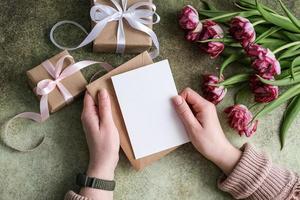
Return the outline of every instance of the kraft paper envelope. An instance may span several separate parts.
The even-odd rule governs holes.
[[[121,112],[111,79],[112,76],[132,70],[153,63],[153,62],[148,53],[149,52],[144,52],[125,63],[96,80],[87,86],[88,91],[96,102],[97,98],[97,94],[100,89],[104,88],[108,90],[110,97],[112,106],[113,118],[116,125],[118,129],[120,136],[120,140],[121,146],[128,159],[132,165],[136,170],[141,170],[147,166],[163,157],[167,154],[174,150],[176,147],[138,159],[135,159],[129,138],[123,118]]]

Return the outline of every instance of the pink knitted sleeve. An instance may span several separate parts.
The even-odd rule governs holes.
[[[236,199],[264,200],[278,199],[279,200],[300,200],[300,179],[298,175],[288,170],[283,169],[273,165],[271,161],[265,154],[257,152],[251,145],[245,144],[242,148],[243,154],[239,162],[235,168],[232,172],[228,177],[223,176],[218,182],[218,186],[221,190],[229,193]]]
[[[72,191],[68,191],[65,196],[64,200],[92,200],[92,199],[79,195]]]

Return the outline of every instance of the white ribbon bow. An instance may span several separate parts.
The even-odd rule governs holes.
[[[150,36],[154,44],[155,48],[150,54],[153,59],[159,55],[159,43],[156,35],[152,29],[147,26],[148,25],[156,24],[160,21],[160,17],[156,12],[156,7],[153,3],[147,2],[138,2],[134,4],[127,8],[127,0],[121,0],[122,6],[115,0],[111,0],[115,7],[116,8],[98,3],[97,3],[91,8],[90,13],[90,17],[96,24],[92,30],[89,35],[83,26],[73,21],[67,21],[67,20],[59,22],[53,26],[50,32],[50,39],[55,46],[61,49],[74,50],[82,47],[86,45],[95,40],[109,22],[114,21],[118,21],[117,38],[117,46],[116,53],[124,53],[125,47],[125,35],[123,23],[123,19],[125,19],[131,27],[135,29],[145,33]],[[88,36],[83,40],[81,44],[76,47],[72,48],[68,48],[60,45],[56,42],[53,35],[56,28],[60,26],[64,24],[72,24],[78,27],[84,31]],[[152,18],[154,14],[156,16],[156,20],[154,22]]]

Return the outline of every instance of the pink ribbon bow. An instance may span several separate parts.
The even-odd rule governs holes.
[[[10,124],[13,120],[17,118],[21,118],[30,119],[39,123],[43,122],[49,118],[48,98],[48,94],[49,94],[57,87],[62,95],[66,103],[72,102],[73,98],[72,94],[68,90],[61,82],[64,79],[70,76],[84,68],[94,64],[101,64],[102,67],[108,71],[114,69],[110,65],[106,63],[86,60],[87,61],[81,61],[70,65],[63,70],[63,67],[65,60],[70,60],[68,61],[74,62],[73,57],[69,55],[65,55],[59,59],[55,66],[48,60],[44,61],[42,65],[54,80],[49,79],[45,79],[38,82],[36,89],[36,93],[41,96],[40,103],[40,113],[30,112],[24,112],[19,114],[15,116],[7,122],[5,127],[4,134],[7,135],[7,130]],[[11,145],[6,145],[15,150],[23,152],[31,151],[38,147],[39,145],[43,143],[45,136],[43,136],[40,140],[35,146],[34,148],[28,149],[22,149],[15,147]]]

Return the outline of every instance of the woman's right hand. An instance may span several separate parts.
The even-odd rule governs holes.
[[[187,133],[192,143],[199,152],[208,159],[215,163],[225,174],[229,174],[233,169],[239,160],[241,156],[241,151],[232,145],[227,139],[224,134],[219,121],[217,114],[215,105],[206,100],[197,93],[189,88],[185,88],[181,93],[181,94],[173,98],[174,106],[181,120],[185,127]]]

